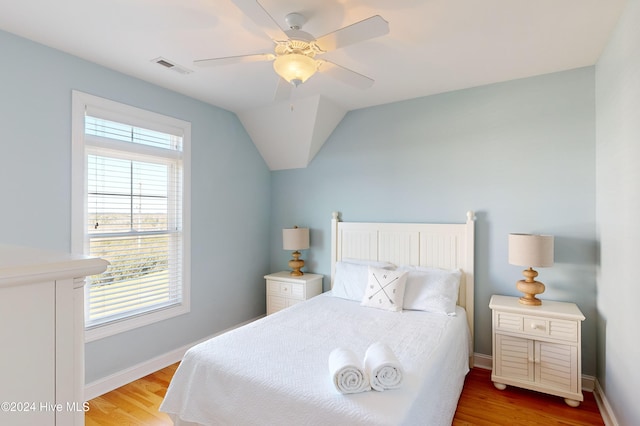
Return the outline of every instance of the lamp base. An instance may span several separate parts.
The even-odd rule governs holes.
[[[527,278],[524,280],[517,281],[516,288],[525,295],[519,299],[519,303],[532,306],[538,306],[542,304],[541,300],[536,298],[536,294],[542,294],[545,290],[545,285],[542,283],[534,280],[534,278],[538,276],[538,272],[530,268],[523,271],[523,275]]]
[[[292,254],[293,259],[291,259],[288,263],[289,266],[292,270],[290,274],[292,276],[301,276],[305,274],[299,270],[304,267],[304,260],[300,259],[299,258],[301,254],[299,251],[294,251]]]

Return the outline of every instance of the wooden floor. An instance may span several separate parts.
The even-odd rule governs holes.
[[[173,425],[167,414],[158,411],[172,377],[178,367],[178,363],[172,365],[89,401],[89,409],[85,415],[85,426],[150,426]]]
[[[532,426],[571,425],[604,425],[592,392],[582,392],[585,399],[578,408],[572,408],[565,404],[562,398],[508,386],[504,391],[497,390],[490,381],[491,374],[490,370],[474,368],[467,376],[463,390],[453,422],[454,426],[475,425],[528,425]]]
[[[453,422],[455,426],[476,425],[564,425],[604,425],[592,393],[584,392],[585,400],[578,408],[571,408],[560,398],[510,387],[503,391],[496,390],[490,380],[490,370],[474,368],[467,376],[464,387]],[[173,425],[167,415],[157,411],[178,363],[157,372],[89,401],[90,408],[85,417],[86,426],[150,426]]]

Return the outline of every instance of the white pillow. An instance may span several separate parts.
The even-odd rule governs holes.
[[[458,297],[460,282],[462,274],[461,270],[450,270],[444,269],[409,266],[402,266],[397,270],[408,272],[403,305],[404,309],[411,310],[417,310],[451,315],[455,315],[455,309]]]
[[[353,260],[349,259],[340,262],[336,262],[336,266],[332,293],[334,296],[350,300],[361,301],[364,296],[365,288],[367,285],[369,264],[373,264],[377,267],[388,269],[392,269],[396,266],[387,262],[382,262],[358,260]]]
[[[407,271],[395,271],[379,268],[369,267],[368,272],[368,281],[364,296],[360,305],[391,311],[401,311],[403,307],[403,300],[405,292],[405,283],[407,276]]]

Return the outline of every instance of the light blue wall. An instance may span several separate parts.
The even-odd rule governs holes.
[[[635,323],[638,317],[637,288],[638,279],[635,267],[640,257],[638,243],[640,236],[638,213],[640,209],[640,60],[640,0],[629,0],[617,28],[596,67],[597,147],[597,231],[601,249],[598,283],[598,361],[597,376],[613,409],[618,422],[622,425],[640,425],[640,408],[637,395],[640,376],[638,361],[640,354],[640,341]]]
[[[311,226],[312,248],[303,254],[309,270],[329,275],[330,212],[338,209],[348,221],[464,221],[466,210],[476,210],[476,352],[491,354],[489,298],[494,293],[517,295],[514,284],[520,277],[520,267],[508,265],[506,240],[508,232],[544,232],[556,235],[556,266],[540,270],[540,279],[548,285],[544,298],[577,302],[587,317],[583,328],[584,374],[595,374],[595,143],[594,68],[588,68],[487,86],[349,112],[307,169],[269,173],[253,144],[233,114],[0,31],[0,49],[6,57],[0,70],[0,115],[3,125],[0,189],[5,199],[0,215],[0,242],[67,250],[70,246],[70,116],[72,88],[191,121],[193,137],[192,314],[87,344],[87,382],[101,378],[264,312],[264,273],[286,268],[288,254],[281,249],[281,228],[294,225]],[[238,240],[237,229],[247,238]]]
[[[542,298],[576,302],[588,318],[583,324],[583,373],[595,375],[596,310],[595,281],[596,248],[595,235],[595,128],[594,67],[575,70],[432,96],[349,112],[309,166],[305,169],[274,172],[272,179],[271,270],[287,269],[288,253],[282,250],[280,229],[296,225],[311,227],[311,249],[302,253],[309,271],[330,275],[330,212],[341,211],[344,221],[464,222],[467,209],[476,211],[476,262],[475,351],[491,355],[491,319],[488,304],[492,294],[519,295],[514,284],[521,276],[521,268],[507,263],[507,235],[511,232],[541,232],[555,235],[555,266],[541,269],[539,279],[548,286]],[[326,277],[323,285],[328,289],[329,281]]]
[[[234,114],[0,31],[0,50],[4,58],[0,71],[0,116],[2,131],[0,165],[0,192],[3,198],[0,213],[0,242],[63,250],[70,250],[71,126],[71,92],[75,89],[192,122],[192,308],[190,314],[87,344],[86,349],[87,382],[109,375],[264,313],[265,301],[263,275],[269,272],[268,255],[270,196],[270,172],[237,118]]]

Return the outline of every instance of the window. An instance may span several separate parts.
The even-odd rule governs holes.
[[[73,251],[107,259],[111,264],[104,273],[88,278],[85,288],[85,323],[87,340],[93,340],[188,312],[189,308],[189,231],[184,218],[188,211],[189,190],[188,179],[190,124],[185,122],[78,92],[73,92]]]

